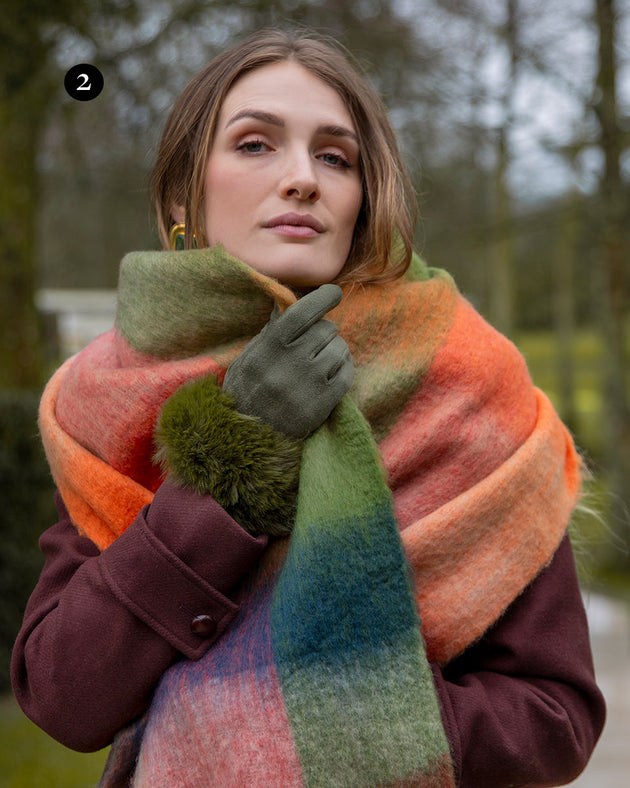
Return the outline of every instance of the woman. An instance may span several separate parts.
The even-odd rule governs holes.
[[[428,785],[490,786],[563,784],[583,770],[603,726],[604,702],[595,683],[587,627],[566,527],[579,493],[579,462],[573,444],[544,395],[533,387],[520,355],[461,299],[448,275],[425,267],[412,253],[413,197],[384,109],[338,49],[314,36],[263,31],[220,56],[186,88],[167,122],[153,177],[159,226],[166,251],[130,254],[122,263],[116,326],[59,369],[42,396],[41,432],[57,484],[60,521],[40,539],[46,561],[12,656],[14,690],[25,712],[51,735],[81,751],[114,743],[101,785],[169,786]]]

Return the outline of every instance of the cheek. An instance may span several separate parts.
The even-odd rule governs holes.
[[[355,225],[359,215],[363,201],[363,191],[362,184],[359,184],[357,188],[353,190],[352,194],[347,199],[345,205],[345,214],[348,230],[351,235],[354,231]]]
[[[209,243],[225,242],[232,229],[230,225],[239,216],[239,212],[234,210],[234,206],[239,204],[241,197],[237,189],[238,180],[225,168],[218,165],[208,167],[204,184],[204,207],[205,229]]]

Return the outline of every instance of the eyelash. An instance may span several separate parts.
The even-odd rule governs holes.
[[[332,157],[338,160],[338,164],[332,166],[340,168],[349,169],[353,166],[350,163],[343,155],[335,153],[326,153],[322,155],[322,158],[327,156]]]
[[[257,139],[253,139],[251,140],[247,140],[239,144],[236,149],[238,151],[242,151],[251,155],[256,155],[263,151],[254,151],[248,150],[249,146],[256,146],[254,145],[269,147],[263,140]],[[334,164],[329,164],[330,167],[341,169],[349,169],[353,167],[348,160],[341,154],[335,153],[324,153],[320,158],[328,157],[332,157],[337,160],[338,163]]]
[[[260,151],[257,151],[256,152],[247,150],[248,146],[259,145],[263,145],[266,147],[268,147],[264,141],[257,139],[248,140],[241,143],[237,146],[236,150],[241,151],[241,150],[254,155]]]

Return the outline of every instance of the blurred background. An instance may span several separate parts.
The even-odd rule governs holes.
[[[572,527],[585,598],[593,600],[593,632],[619,675],[609,687],[616,700],[630,697],[626,608],[630,601],[630,425],[628,353],[630,258],[630,0],[225,0],[3,0],[0,16],[0,577],[0,738],[0,786],[78,786],[96,782],[103,754],[65,759],[65,751],[35,736],[9,698],[8,659],[23,609],[41,567],[36,538],[53,522],[52,485],[37,437],[36,407],[45,380],[61,360],[112,324],[118,264],[125,251],[159,247],[147,193],[147,177],[168,110],[189,79],[216,54],[238,38],[259,27],[305,25],[335,37],[352,51],[387,104],[416,187],[421,214],[415,245],[430,265],[447,268],[480,312],[522,349],[535,380],[551,397],[583,453],[592,475],[583,512]],[[64,90],[64,72],[80,62],[96,65],[104,75],[104,91],[91,102],[74,101]],[[597,788],[610,785],[599,775]]]

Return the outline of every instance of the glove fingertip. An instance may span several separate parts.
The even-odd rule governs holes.
[[[329,309],[332,309],[340,303],[343,297],[343,291],[340,286],[332,283],[328,283],[320,286],[319,291],[324,296],[323,301],[325,305],[329,305]]]

